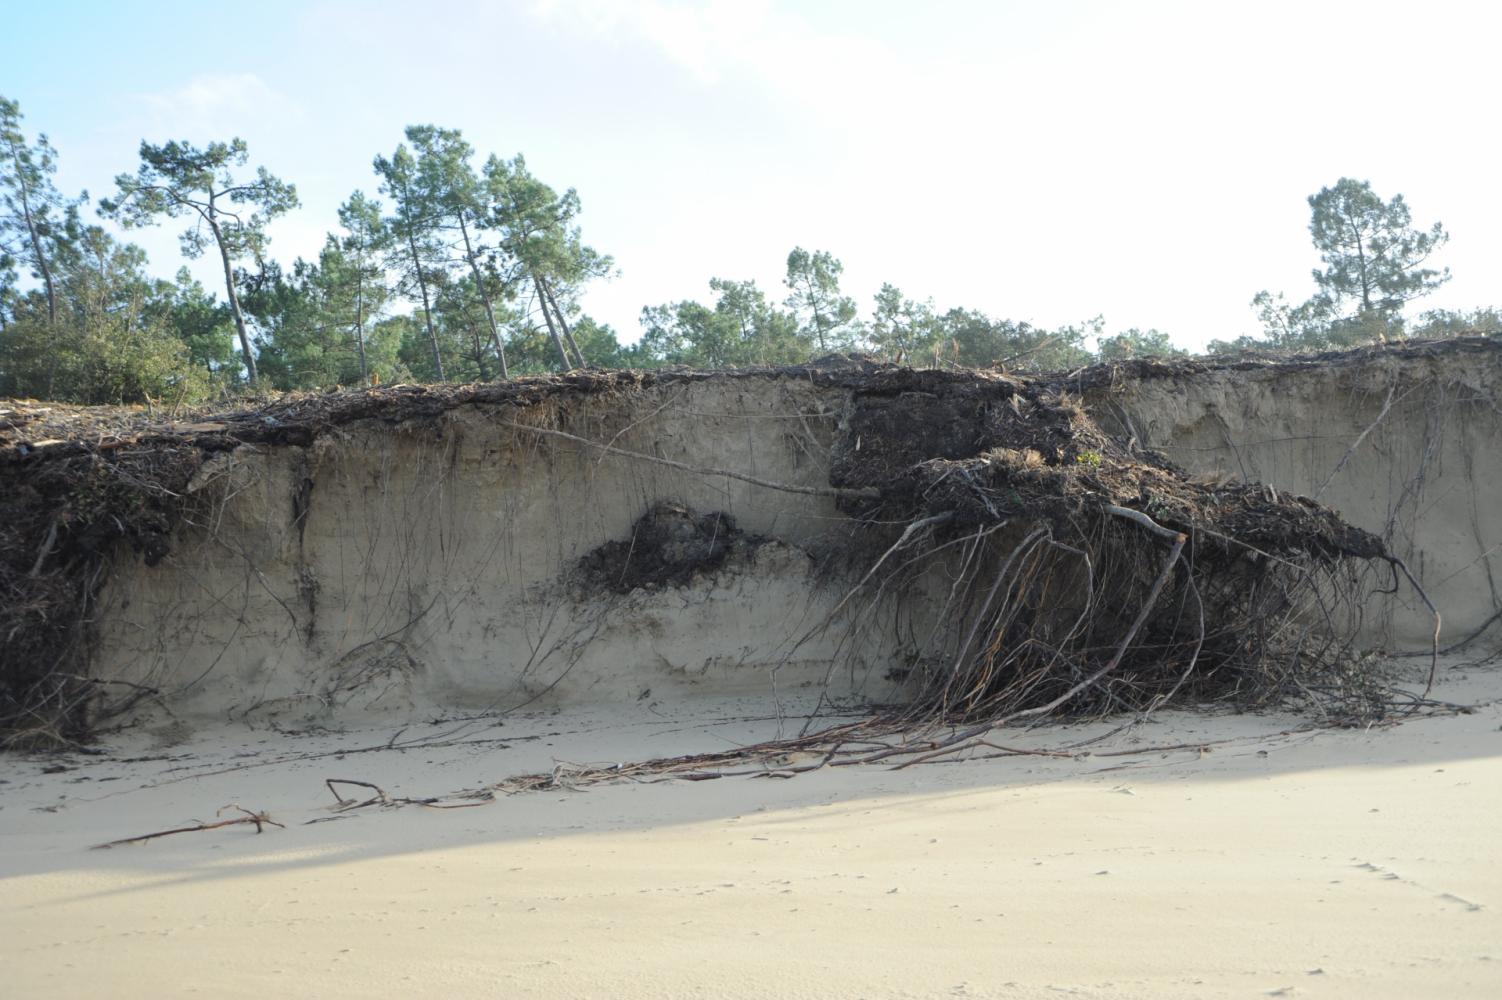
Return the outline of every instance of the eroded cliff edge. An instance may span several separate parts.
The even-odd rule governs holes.
[[[109,551],[73,639],[81,668],[143,711],[300,724],[353,712],[483,712],[565,703],[814,688],[836,698],[890,703],[911,695],[911,675],[938,651],[952,655],[977,607],[954,610],[953,591],[968,569],[937,559],[853,601],[850,596],[920,501],[898,511],[864,503],[872,468],[927,496],[988,464],[1057,472],[1088,497],[1097,466],[1159,451],[1199,475],[1201,495],[1247,505],[1253,494],[1236,483],[1258,480],[1288,512],[1306,510],[1280,493],[1318,496],[1401,554],[1446,616],[1446,641],[1495,642],[1502,469],[1496,397],[1502,350],[1494,340],[1464,340],[1289,361],[1127,363],[1049,377],[1028,387],[999,373],[913,373],[863,361],[737,372],[587,373],[488,386],[400,387],[293,400],[171,427],[131,415],[91,417],[92,442],[62,413],[14,404],[3,460],[12,467],[79,454],[99,459],[106,428],[121,451],[163,455],[191,446],[194,469],[160,499],[176,516],[147,517],[94,544]],[[1361,642],[1400,650],[1424,647],[1433,622],[1411,591],[1363,585]],[[1113,440],[1066,442],[1073,398]],[[1033,586],[1035,600],[1070,611],[1067,578]],[[48,559],[46,537],[26,540],[31,549]],[[1125,627],[1133,607],[1109,608]],[[1043,392],[1052,410],[1028,411]]]
[[[556,391],[522,407],[470,402],[430,415],[362,418],[330,428],[306,445],[243,446],[204,465],[188,489],[217,494],[207,517],[186,530],[166,572],[129,559],[115,571],[101,601],[97,659],[118,678],[174,688],[177,710],[252,718],[353,708],[402,710],[431,705],[463,711],[501,710],[575,700],[646,699],[707,687],[719,692],[767,688],[775,670],[788,685],[822,679],[840,641],[853,640],[872,664],[890,658],[881,638],[829,633],[792,648],[838,600],[838,558],[852,529],[829,496],[786,492],[627,458],[513,426],[521,421],[695,467],[729,469],[794,486],[825,490],[841,394],[795,378],[717,378],[611,387],[599,392]],[[689,532],[677,554],[661,551],[672,542],[648,538],[651,512],[667,505],[715,522],[727,537]],[[883,696],[883,681],[863,669],[853,687]],[[624,572],[609,580],[612,553]],[[662,572],[637,572],[655,560]]]
[[[1257,482],[1317,499],[1341,512],[1349,521],[1384,538],[1411,567],[1443,614],[1446,646],[1467,641],[1495,650],[1502,640],[1502,340],[1467,338],[1289,359],[1164,363],[1139,361],[1085,375],[1087,407],[1105,427],[1139,441],[1208,481]],[[1390,650],[1422,649],[1428,642],[1433,620],[1411,592],[1397,586],[1394,593],[1371,592],[1365,604],[1367,644]]]

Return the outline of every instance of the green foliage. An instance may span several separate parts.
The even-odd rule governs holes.
[[[1325,188],[1308,199],[1311,210],[1310,233],[1326,267],[1312,273],[1320,292],[1338,312],[1345,303],[1355,301],[1357,314],[1397,314],[1408,301],[1429,294],[1450,279],[1448,268],[1440,271],[1422,266],[1449,238],[1440,222],[1424,232],[1412,226],[1411,214],[1401,194],[1386,202],[1373,192],[1368,182],[1342,178],[1332,187]]]
[[[1099,339],[1097,349],[1098,357],[1104,361],[1149,357],[1183,356],[1188,352],[1174,346],[1166,333],[1153,329],[1146,331],[1132,328],[1124,332]]]
[[[810,252],[798,246],[788,255],[784,283],[789,290],[786,305],[798,319],[800,335],[816,344],[819,352],[847,350],[857,342],[861,330],[854,324],[857,312],[854,300],[842,294],[839,283],[844,266],[827,251]]]
[[[267,261],[256,271],[239,270],[234,281],[241,289],[239,300],[245,315],[252,319],[260,332],[258,358],[259,366],[275,388],[295,388],[295,376],[289,372],[290,356],[296,352],[291,346],[312,323],[312,306],[305,287],[309,266],[299,258],[294,264],[290,275],[276,261]]]
[[[887,282],[876,295],[870,324],[860,324],[842,307],[838,314],[848,317],[838,339],[826,328],[826,345],[837,339],[842,349],[874,350],[888,360],[919,366],[1003,367],[1020,370],[1064,370],[1090,363],[1095,357],[1086,345],[1097,339],[1106,358],[1183,354],[1162,331],[1133,329],[1104,338],[1102,317],[1052,330],[1006,319],[993,319],[980,311],[958,308],[939,314],[931,303],[906,298],[898,288]],[[713,279],[709,285],[720,296],[712,307],[691,300],[645,308],[641,317],[643,333],[639,343],[622,355],[633,364],[681,364],[710,367],[800,363],[821,353],[812,301],[806,295],[789,297],[789,305],[804,309],[803,315],[771,305],[754,283]],[[835,277],[840,267],[828,254],[812,255],[798,249],[792,254],[800,274],[811,274],[818,268]],[[819,286],[816,280],[812,287],[838,296],[838,283]]]
[[[1307,346],[1335,349],[1352,347],[1398,339],[1405,336],[1405,321],[1401,315],[1380,310],[1359,311],[1355,315],[1336,317],[1330,324],[1321,343],[1311,343]]]
[[[1213,339],[1208,342],[1206,349],[1206,355],[1227,355],[1248,352],[1264,351],[1269,349],[1269,342],[1249,335],[1243,335],[1229,340]]]
[[[196,402],[214,388],[213,361],[223,359],[223,351],[215,346],[216,316],[212,301],[182,275],[178,286],[150,279],[143,250],[117,242],[100,227],[84,225],[77,210],[86,198],[65,199],[51,183],[57,168],[56,154],[44,135],[29,144],[21,130],[18,104],[0,97],[0,393],[90,403],[128,403],[159,399]],[[18,284],[16,265],[24,265],[38,285],[24,292]]]
[[[0,336],[0,395],[31,396],[82,403],[197,402],[216,388],[214,374],[194,363],[189,346],[179,335],[173,319],[177,286],[152,280],[145,273],[146,254],[137,246],[118,243],[98,226],[81,229],[66,270],[58,272],[58,314],[49,320],[44,294],[37,292],[23,298]]]
[[[614,260],[584,243],[577,219],[582,207],[576,189],[570,188],[560,195],[530,172],[521,154],[508,161],[491,156],[483,168],[485,190],[491,209],[485,226],[500,238],[502,248],[512,263],[507,275],[518,277],[536,273],[558,286],[573,290],[588,280],[608,276],[614,267]]]
[[[383,227],[392,235],[387,247],[386,267],[396,273],[396,293],[404,298],[420,298],[424,328],[427,334],[430,364],[423,364],[433,380],[442,381],[447,377],[433,316],[433,305],[429,287],[446,265],[444,249],[438,234],[440,211],[436,194],[424,185],[432,173],[423,174],[415,157],[405,145],[399,144],[390,158],[377,157],[372,164],[382,180],[380,191],[392,198],[393,212],[383,220]]]
[[[14,289],[14,268],[17,263],[25,264],[33,278],[41,282],[47,306],[49,322],[55,320],[58,308],[57,271],[68,246],[68,235],[79,226],[77,209],[86,196],[70,201],[61,196],[51,180],[57,169],[56,153],[45,135],[39,135],[34,144],[29,144],[21,128],[20,104],[0,96],[0,309],[3,305],[4,289]]]
[[[789,364],[808,360],[813,352],[813,339],[792,314],[772,306],[754,281],[736,281],[718,278],[710,280],[710,288],[719,295],[713,308],[691,301],[646,308],[642,314],[643,335],[638,346],[644,361],[656,364],[684,364],[705,367],[742,366],[760,364]]]
[[[613,328],[608,324],[602,324],[584,314],[573,324],[572,333],[585,357],[593,364],[606,368],[641,367],[633,364],[634,354],[630,349],[622,346]]]
[[[1082,324],[1050,330],[1007,319],[994,320],[975,310],[953,309],[941,316],[942,332],[935,364],[951,363],[966,367],[986,367],[997,366],[1017,370],[1065,370],[1089,363],[1093,357],[1084,345],[1090,339],[1097,338],[1103,328],[1103,318],[1097,317]]]
[[[507,375],[506,357],[497,319],[497,307],[514,294],[498,268],[499,248],[489,243],[483,222],[488,214],[486,193],[470,162],[474,151],[458,131],[428,125],[409,127],[405,133],[418,162],[418,185],[431,204],[431,221],[446,250],[440,265],[444,270],[440,281],[450,297],[462,294],[463,301],[449,301],[449,311],[468,315],[467,323],[484,323],[483,331],[469,330],[469,358],[480,379],[489,377],[488,368],[496,367],[501,375]]]
[[[233,321],[228,306],[220,302],[197,281],[186,268],[180,268],[172,285],[160,284],[161,292],[147,308],[154,322],[159,322],[187,346],[191,361],[209,373],[232,374],[235,353]]]
[[[439,373],[435,366],[431,342],[424,319],[415,313],[390,317],[377,323],[373,329],[374,332],[388,332],[396,336],[398,343],[398,361],[411,375],[412,380],[419,383],[441,381]]]
[[[606,368],[646,368],[659,366],[661,361],[649,356],[640,344],[627,346],[621,344],[615,331],[607,324],[602,324],[588,316],[580,316],[572,327],[572,334],[584,355],[592,364]],[[536,374],[557,369],[556,349],[543,325],[535,322],[528,324],[518,314],[510,317],[511,334],[507,348],[513,374]]]
[[[338,238],[330,234],[315,265],[298,259],[289,276],[280,266],[270,262],[259,274],[242,276],[244,306],[263,334],[259,356],[262,374],[275,387],[283,390],[364,384],[370,372],[385,381],[397,381],[407,373],[396,357],[401,335],[391,329],[379,336],[380,324],[372,324],[370,317],[379,313],[385,297],[372,286],[359,284],[357,259]],[[365,328],[360,330],[362,311]]]
[[[381,296],[362,279],[359,262],[336,236],[330,235],[320,251],[317,267],[309,268],[304,283],[305,293],[311,307],[308,343],[317,343],[317,358],[309,357],[303,367],[322,372],[324,384],[362,385],[368,376],[368,359],[362,364],[363,332],[357,328],[360,322],[359,311],[382,306]]]
[[[1263,345],[1285,350],[1297,350],[1329,346],[1329,329],[1335,320],[1329,299],[1318,296],[1296,306],[1288,302],[1284,294],[1279,292],[1276,296],[1264,290],[1254,297],[1252,303],[1263,329]]]
[[[398,276],[397,293],[420,300],[431,359],[418,367],[439,377],[472,378],[487,378],[506,374],[509,353],[519,350],[521,370],[528,370],[537,360],[529,351],[539,329],[546,328],[555,351],[569,368],[574,365],[572,319],[578,318],[578,293],[587,281],[609,274],[614,262],[584,243],[576,219],[581,205],[572,188],[560,195],[529,172],[521,155],[507,161],[491,155],[478,176],[469,163],[474,152],[458,131],[418,125],[405,130],[411,148],[401,145],[391,158],[378,158],[374,165],[395,208],[387,220],[386,263]]]
[[[201,149],[176,140],[156,147],[143,141],[140,147],[141,164],[135,174],[119,174],[116,179],[118,194],[100,202],[101,214],[128,229],[153,224],[162,218],[190,217],[194,221],[179,237],[184,256],[194,260],[211,247],[218,250],[223,267],[228,303],[240,339],[245,366],[251,382],[257,377],[256,361],[241,310],[233,277],[233,262],[249,257],[262,262],[268,241],[266,223],[299,205],[295,188],[258,167],[252,179],[237,178],[235,169],[248,163],[248,150],[244,141],[236,137],[227,143],[213,142]]]
[[[242,139],[236,138],[227,143],[213,142],[201,149],[175,140],[156,147],[143,141],[140,148],[141,164],[136,174],[117,175],[118,196],[100,201],[101,212],[128,229],[157,223],[159,218],[193,217],[195,222],[178,237],[185,256],[193,260],[212,247],[224,250],[232,261],[246,257],[261,258],[269,241],[264,227],[272,219],[298,206],[296,188],[269,174],[264,167],[257,168],[254,180],[236,179],[233,169],[248,163],[248,147]]]
[[[773,305],[754,281],[714,278],[709,282],[711,290],[719,294],[714,309],[723,324],[732,324],[729,352],[734,364],[789,364],[809,359],[814,345],[806,330],[800,327],[795,316]]]
[[[721,367],[737,364],[741,357],[741,349],[739,328],[732,317],[697,302],[686,300],[676,304],[644,308],[641,317],[643,332],[640,345],[648,355],[664,364],[684,364],[700,367]]]
[[[381,314],[391,296],[385,270],[381,263],[383,255],[389,252],[391,237],[382,220],[380,203],[366,198],[358,189],[337,212],[346,234],[337,241],[344,258],[344,266],[340,272],[344,292],[352,308],[352,328],[361,365],[361,385],[368,382],[371,369],[368,353],[368,328]]]
[[[868,342],[877,352],[890,359],[919,363],[923,358],[934,356],[946,338],[945,324],[936,314],[931,300],[921,303],[904,297],[898,288],[885,282],[876,296],[872,319],[867,331]]]
[[[1413,227],[1410,211],[1401,194],[1385,203],[1366,182],[1345,178],[1309,197],[1311,238],[1326,267],[1312,271],[1318,292],[1306,302],[1293,306],[1282,293],[1259,292],[1251,302],[1263,330],[1260,337],[1245,336],[1233,341],[1211,341],[1211,352],[1269,348],[1281,351],[1316,350],[1352,346],[1404,336],[1405,328],[1402,312],[1407,302],[1431,293],[1450,279],[1449,271],[1423,266],[1448,240],[1448,234],[1438,221],[1426,231]]]
[[[18,276],[15,270],[14,259],[0,251],[0,334],[13,319],[21,294],[18,284]]]
[[[234,337],[251,380],[260,368],[274,386],[287,389],[401,380],[487,379],[581,364],[644,367],[675,363],[709,367],[799,363],[831,351],[869,350],[907,364],[1064,371],[1092,361],[1183,354],[1161,330],[1132,328],[1106,337],[1102,318],[1052,329],[906,297],[896,285],[883,284],[866,323],[840,285],[844,265],[829,252],[794,248],[786,258],[784,302],[774,304],[753,281],[711,280],[712,304],[687,300],[644,308],[640,341],[624,347],[614,331],[582,314],[579,300],[588,283],[611,274],[615,262],[582,240],[578,192],[556,190],[531,173],[521,154],[474,167],[475,151],[457,129],[412,125],[391,156],[374,158],[385,206],[357,191],[338,209],[342,232],[330,235],[315,262],[296,261],[289,271],[267,257],[266,223],[297,205],[296,189],[260,168],[248,175],[245,142],[141,144],[137,172],[121,175],[100,213],[130,228],[176,217],[192,221],[179,239],[189,259],[217,250],[226,278],[222,304],[184,269],[172,283],[150,279],[140,249],[118,243],[79,217],[85,196],[69,201],[52,184],[57,155],[44,135],[28,141],[17,103],[0,97],[0,390],[92,401],[197,398],[235,384]],[[1262,332],[1209,345],[1213,351],[1327,349],[1404,335],[1403,306],[1442,285],[1450,274],[1426,264],[1449,237],[1440,224],[1417,229],[1401,195],[1384,202],[1366,183],[1344,178],[1310,198],[1311,234],[1324,266],[1313,273],[1318,293],[1299,305],[1266,291],[1252,301]],[[1502,333],[1502,316],[1494,309],[1426,312],[1411,331],[1415,337]]]
[[[498,238],[502,255],[492,266],[501,273],[507,291],[513,296],[530,287],[525,306],[518,315],[520,332],[530,332],[534,314],[542,321],[565,368],[570,367],[570,350],[583,350],[571,333],[568,318],[579,314],[578,297],[586,282],[609,275],[615,265],[612,258],[585,244],[576,220],[582,206],[576,191],[570,188],[561,195],[530,173],[520,153],[510,162],[491,156],[483,169],[485,190],[492,208],[482,225]],[[575,359],[585,364],[588,355]]]
[[[417,381],[433,381],[437,377],[432,347],[435,340],[443,360],[444,379],[455,382],[496,379],[501,375],[499,361],[471,281],[461,277],[432,284],[431,335],[427,321],[416,315],[384,321],[376,327],[378,333],[396,325],[397,319],[405,319],[400,325],[398,360]],[[512,374],[519,371],[544,370],[545,365],[532,368],[527,365],[528,346],[536,339],[525,332],[520,335],[513,333],[506,347]],[[501,309],[497,314],[498,321],[514,326],[517,318],[510,312]]]
[[[490,380],[501,376],[499,356],[487,325],[473,279],[463,276],[450,278],[435,286],[435,321],[451,381]]]
[[[1489,336],[1502,336],[1502,310],[1495,308],[1478,308],[1469,312],[1450,310],[1431,310],[1420,315],[1411,335],[1416,338],[1441,338],[1482,335]]]

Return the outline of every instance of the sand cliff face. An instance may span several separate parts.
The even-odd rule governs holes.
[[[493,710],[577,700],[650,699],[701,689],[723,692],[824,683],[836,658],[847,668],[831,677],[834,694],[886,697],[893,685],[881,679],[902,657],[893,619],[851,633],[849,615],[819,628],[846,591],[848,575],[836,558],[852,527],[828,497],[795,494],[621,457],[509,426],[516,410],[469,406],[403,427],[370,420],[349,424],[305,447],[243,447],[204,466],[190,488],[206,499],[164,563],[150,568],[128,554],[118,560],[103,597],[94,662],[99,675],[159,687],[178,713],[297,720],[342,710]],[[613,396],[557,399],[526,411],[526,421],[698,467],[727,468],[792,486],[825,487],[842,396],[788,379],[708,380]],[[715,565],[680,565],[673,580],[629,588],[608,585],[584,562],[604,546],[633,546],[638,519],[660,503],[726,515],[722,523],[746,538]]]
[[[1090,393],[1091,412],[1111,431],[1133,436],[1200,476],[1262,482],[1276,489],[1311,496],[1335,508],[1354,524],[1379,534],[1414,570],[1443,615],[1446,643],[1464,639],[1502,611],[1502,388],[1502,343],[1475,340],[1439,351],[1362,355],[1320,363],[1226,367],[1186,374],[1122,379],[1115,387]],[[1433,618],[1405,587],[1394,595],[1370,594],[1364,641],[1393,650],[1425,648],[1431,640]],[[1495,623],[1482,638],[1496,646],[1502,627]]]
[[[796,493],[630,458],[518,428],[520,421],[701,469],[731,469],[749,477],[812,490],[827,489],[837,441],[849,436],[850,393],[781,374],[660,384],[637,392],[549,398],[526,409],[470,404],[412,421],[361,420],[341,425],[306,445],[247,445],[212,460],[195,476],[193,513],[166,559],[150,568],[126,552],[116,557],[95,618],[94,675],[152,686],[178,715],[307,723],[351,712],[473,712],[559,704],[820,686],[836,697],[895,698],[946,584],[941,571],[915,583],[903,599],[840,603],[864,570],[846,557],[857,527],[827,495]],[[1392,539],[1445,613],[1448,641],[1464,638],[1501,608],[1495,580],[1502,554],[1502,458],[1497,397],[1502,351],[1491,349],[1405,358],[1380,355],[1335,363],[1123,373],[1114,384],[1085,393],[1096,420],[1200,473],[1256,480],[1329,502],[1355,523]],[[1426,643],[1433,622],[1404,595],[1372,595],[1367,635],[1373,644],[1415,649]],[[661,579],[609,580],[611,562],[640,544],[660,546]],[[642,519],[665,505],[696,525],[657,538]]]

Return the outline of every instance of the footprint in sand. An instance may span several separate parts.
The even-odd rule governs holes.
[[[1359,862],[1354,867],[1379,875],[1384,880],[1397,881],[1425,892],[1433,893],[1437,898],[1464,906],[1468,912],[1475,912],[1484,909],[1483,905],[1450,892],[1439,891],[1403,876],[1391,870],[1369,862]]]

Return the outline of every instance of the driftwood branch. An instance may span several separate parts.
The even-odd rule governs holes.
[[[341,813],[370,806],[395,807],[414,805],[426,808],[445,809],[470,808],[486,804],[493,800],[493,795],[486,793],[475,797],[470,801],[444,803],[439,797],[415,798],[400,796],[392,797],[378,785],[370,782],[348,779],[326,779],[324,783],[336,800],[335,812]],[[366,799],[346,798],[339,793],[336,785],[365,788],[374,791],[374,795]]]
[[[189,826],[175,828],[116,840],[96,845],[92,849],[107,849],[128,844],[139,843],[176,834],[213,830],[238,825],[255,825],[257,835],[268,825],[284,829],[284,825],[274,820],[264,811],[257,812],[245,809],[238,805],[228,805],[217,811],[216,815],[221,815],[227,810],[234,809],[245,815],[211,823],[200,822]]]
[[[391,800],[385,791],[377,785],[368,782],[345,779],[326,779],[325,784],[336,800],[337,808],[342,811],[374,804],[389,804]],[[352,786],[366,788],[375,792],[375,796],[364,800],[343,797],[335,787],[337,785]]]

